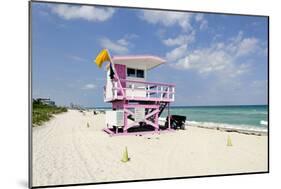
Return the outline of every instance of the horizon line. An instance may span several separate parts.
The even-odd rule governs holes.
[[[235,106],[269,106],[269,104],[243,104],[241,105],[180,105],[170,106],[171,108],[182,107],[223,107],[230,106],[228,107]],[[95,106],[97,107],[91,106],[86,106],[83,108],[111,108],[111,106]]]

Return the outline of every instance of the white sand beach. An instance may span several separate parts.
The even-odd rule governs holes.
[[[185,130],[178,130],[173,132],[150,135],[136,136],[117,136],[111,137],[101,130],[105,125],[105,114],[93,115],[93,112],[85,112],[84,114],[75,110],[69,110],[68,112],[57,115],[50,121],[41,126],[33,128],[33,143],[32,147],[33,153],[33,186],[72,184],[114,181],[159,178],[223,174],[236,173],[259,172],[267,171],[267,164],[268,160],[267,151],[267,136],[260,136],[243,134],[235,132],[226,132],[217,130],[194,127],[189,127]],[[130,161],[126,163],[121,162],[123,150],[127,145]],[[226,146],[228,136],[230,136],[232,141],[233,146]]]

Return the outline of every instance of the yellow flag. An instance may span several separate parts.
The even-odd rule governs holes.
[[[98,55],[95,60],[95,62],[99,68],[101,68],[103,63],[103,62],[110,61],[110,59],[108,51],[105,49],[103,49]]]

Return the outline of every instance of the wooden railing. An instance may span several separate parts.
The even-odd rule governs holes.
[[[160,101],[174,101],[175,97],[175,85],[173,84],[162,83],[156,82],[149,82],[132,80],[128,80],[120,79],[120,82],[122,86],[119,86],[118,82],[113,80],[113,86],[112,90],[113,94],[113,99],[125,99],[123,98],[130,100],[148,100],[155,101],[153,100]],[[121,90],[125,91],[124,92],[124,97],[122,94]]]

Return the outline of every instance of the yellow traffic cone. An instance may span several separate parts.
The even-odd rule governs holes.
[[[125,147],[125,151],[123,152],[123,156],[121,160],[123,163],[124,161],[124,163],[129,161],[128,152],[127,147]]]
[[[227,146],[232,146],[232,142],[230,136],[231,135],[228,135],[227,142]]]

